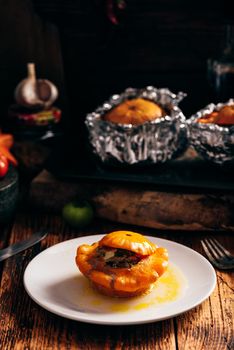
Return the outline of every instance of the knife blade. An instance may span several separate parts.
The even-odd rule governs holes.
[[[31,235],[29,238],[11,245],[5,248],[0,250],[0,261],[2,261],[34,245],[39,242],[47,236],[48,232],[44,230],[42,230]]]

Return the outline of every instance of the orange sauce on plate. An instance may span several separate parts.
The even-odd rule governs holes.
[[[93,289],[86,279],[82,279],[81,292],[79,296],[79,304],[86,305],[90,311],[95,311],[100,313],[104,312],[105,313],[137,311],[153,307],[156,308],[164,304],[170,303],[175,301],[182,297],[184,294],[188,285],[185,277],[180,269],[172,263],[170,263],[166,272],[160,277],[147,294],[130,298],[113,298],[102,295]]]

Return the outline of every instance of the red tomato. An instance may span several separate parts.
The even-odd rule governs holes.
[[[4,177],[5,176],[7,172],[9,167],[9,163],[7,158],[4,155],[0,154],[0,178]]]

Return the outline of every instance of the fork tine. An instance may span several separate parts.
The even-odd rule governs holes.
[[[213,259],[219,259],[220,257],[220,256],[216,249],[215,250],[210,241],[211,240],[206,239],[204,240],[205,242],[207,247],[207,251],[208,249],[210,253],[213,257]]]
[[[226,249],[215,239],[213,239],[214,244],[215,243],[222,253],[228,257],[231,257],[231,253]]]
[[[204,250],[206,254],[209,259],[209,260],[214,261],[214,259],[210,252],[210,250],[209,250],[207,245],[207,241],[204,239],[205,240],[201,240],[201,243]]]
[[[219,243],[217,246],[216,243],[211,239],[202,239],[201,242],[203,249],[211,263],[217,267],[221,269],[233,269],[234,267],[234,257],[220,244],[222,248],[222,249],[219,248]],[[229,253],[226,255],[225,251]]]
[[[210,245],[210,249],[214,252],[213,253],[217,259],[220,258],[224,257],[225,253],[224,255],[223,253],[216,244],[216,242],[215,241],[211,239],[207,239],[207,243]]]

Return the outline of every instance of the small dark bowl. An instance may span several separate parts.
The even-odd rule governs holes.
[[[12,166],[10,166],[8,172],[4,178],[0,179],[0,223],[5,223],[9,221],[13,216],[15,212],[18,198],[18,173],[16,169]]]

